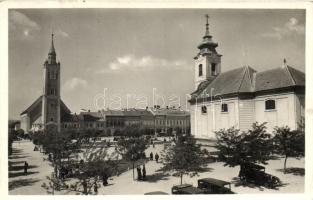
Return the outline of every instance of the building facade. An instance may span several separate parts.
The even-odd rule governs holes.
[[[288,65],[285,59],[281,67],[265,71],[258,72],[252,68],[247,66],[224,72],[221,69],[221,55],[216,51],[217,43],[213,42],[212,37],[209,33],[209,26],[207,20],[205,34],[202,41],[198,47],[199,53],[194,57],[195,63],[195,70],[194,78],[195,90],[191,95],[190,104],[191,134],[197,138],[208,139],[215,139],[215,131],[232,127],[245,131],[249,129],[254,122],[266,123],[268,132],[271,133],[276,126],[288,126],[292,129],[298,129],[300,120],[305,117],[305,74],[302,72]]]
[[[53,35],[52,33],[51,43],[50,50],[49,48],[48,56],[43,65],[43,91],[42,95],[38,98],[25,110],[20,114],[21,120],[21,128],[26,132],[44,130],[48,129],[56,131],[60,131],[62,118],[64,118],[68,115],[70,115],[70,111],[61,99],[60,92],[60,75],[61,77],[60,62],[56,62],[56,52],[54,46]]]

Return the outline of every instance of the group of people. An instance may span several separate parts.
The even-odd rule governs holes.
[[[144,164],[142,168],[142,170],[139,164],[137,167],[137,173],[138,175],[137,180],[146,180],[146,169]]]
[[[158,153],[155,153],[155,156],[154,156],[157,163],[158,163],[159,157]],[[153,158],[153,154],[151,151],[150,155],[150,159],[152,162]]]

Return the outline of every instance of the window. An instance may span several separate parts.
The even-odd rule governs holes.
[[[51,88],[49,92],[51,96],[52,95],[56,95],[56,89],[55,88]]]
[[[53,117],[52,119],[51,117],[50,121],[54,121]]]
[[[199,76],[202,76],[203,74],[202,64],[200,64],[199,67]]]
[[[276,108],[276,107],[275,103],[276,104],[275,100],[271,100],[273,99],[269,100],[266,100],[265,103],[265,110],[272,110]]]
[[[211,73],[212,75],[216,75],[216,63],[212,63],[211,66]]]
[[[206,106],[202,106],[201,109],[202,114],[206,114],[207,112],[207,107]]]
[[[228,112],[228,104],[222,104],[221,107],[221,112]]]

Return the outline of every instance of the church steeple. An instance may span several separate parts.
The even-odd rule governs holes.
[[[54,45],[54,40],[53,42],[54,36],[53,32],[52,31],[51,38],[51,44],[49,52],[49,54],[52,54],[56,55]]]
[[[53,64],[56,63],[56,54],[54,46],[54,35],[52,31],[51,38],[51,44],[48,55],[48,62],[49,64]]]
[[[195,61],[195,90],[201,82],[206,81],[212,81],[217,76],[218,76],[221,71],[221,55],[216,51],[216,47],[219,45],[213,41],[211,36],[209,32],[209,16],[205,15],[206,19],[205,30],[205,34],[202,38],[202,42],[198,45],[198,49],[200,50],[196,56],[194,57]]]
[[[205,36],[204,34],[202,42],[198,45],[198,49],[200,49],[200,51],[203,49],[207,48],[208,50],[215,51],[215,49],[218,45],[217,43],[213,42],[212,37],[209,33],[209,22],[208,24],[209,15],[205,15],[206,19],[206,27]],[[205,52],[200,52],[203,53]]]

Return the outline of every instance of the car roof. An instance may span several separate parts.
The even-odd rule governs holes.
[[[182,184],[180,185],[176,185],[172,187],[181,188],[192,187],[192,185],[190,184]]]
[[[223,186],[231,183],[229,182],[217,179],[211,178],[202,178],[204,179],[200,179],[197,181],[202,181],[207,182],[211,184],[219,186]]]
[[[265,169],[265,167],[263,166],[252,163],[244,163],[243,165],[250,167],[252,167],[258,169]]]

